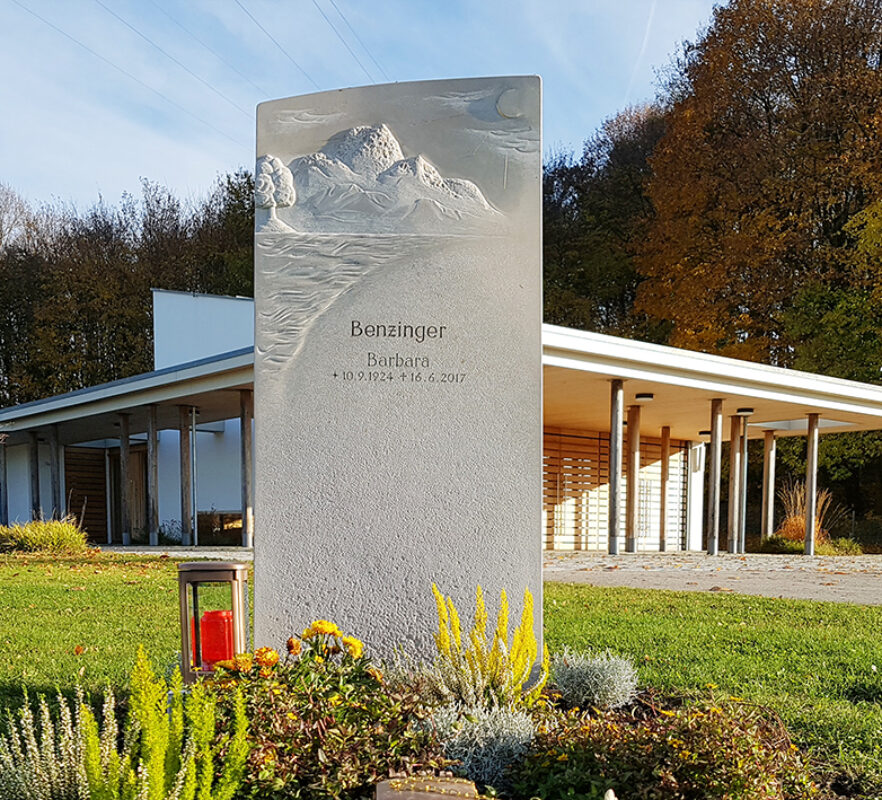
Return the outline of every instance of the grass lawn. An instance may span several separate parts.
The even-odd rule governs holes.
[[[783,718],[797,744],[810,749],[816,761],[859,775],[867,773],[882,781],[882,607],[875,607],[692,592],[670,592],[546,583],[545,588],[545,620],[547,643],[552,651],[566,644],[577,649],[609,649],[632,658],[638,666],[642,684],[665,690],[697,690],[728,694],[771,707]]]
[[[547,642],[553,650],[567,644],[578,649],[610,649],[629,656],[639,665],[641,683],[665,690],[728,693],[772,707],[786,721],[797,743],[812,750],[814,757],[839,769],[882,777],[882,608],[701,593],[683,593],[546,584],[545,619]],[[107,684],[124,685],[139,643],[143,643],[160,667],[172,662],[179,647],[176,564],[166,559],[97,554],[88,557],[0,556],[0,707],[20,704],[22,684],[32,693],[70,690],[78,681],[90,691],[100,691]]]

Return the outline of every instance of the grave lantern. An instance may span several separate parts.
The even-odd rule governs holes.
[[[248,613],[247,608],[247,564],[236,562],[187,562],[178,565],[178,573],[182,653],[182,677],[186,683],[194,682],[198,674],[212,671],[216,662],[229,659],[247,650]],[[223,586],[229,587],[229,595],[224,591]],[[212,609],[205,608],[210,601]],[[225,604],[227,608],[215,608]]]

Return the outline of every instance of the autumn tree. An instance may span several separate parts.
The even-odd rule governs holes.
[[[651,205],[643,189],[650,172],[649,159],[664,130],[665,118],[663,110],[654,106],[627,109],[609,120],[588,140],[578,162],[565,154],[557,154],[546,164],[544,178],[544,244],[545,320],[551,323],[623,335],[648,334],[631,312],[640,278],[634,264],[634,246],[652,213]]]
[[[27,235],[17,235],[0,249],[0,406],[10,405],[127,376],[153,369],[151,287],[223,294],[251,295],[253,283],[253,178],[244,170],[219,179],[206,198],[184,205],[163,187],[144,181],[140,198],[125,196],[117,207],[100,202],[84,213],[62,204],[32,212]]]
[[[882,0],[734,0],[715,9],[711,23],[695,44],[687,46],[671,80],[671,109],[666,133],[653,154],[648,194],[655,211],[640,249],[638,265],[646,280],[639,285],[637,307],[653,317],[672,322],[671,344],[789,365],[808,339],[787,321],[796,303],[815,303],[820,289],[850,290],[864,278],[856,273],[856,241],[848,223],[882,197],[882,69]]]

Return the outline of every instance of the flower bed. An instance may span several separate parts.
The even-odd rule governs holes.
[[[125,716],[108,696],[101,715],[94,715],[81,698],[71,705],[59,697],[60,716],[54,716],[44,702],[36,716],[26,707],[0,742],[0,797],[30,800],[267,800],[371,797],[374,785],[391,776],[452,774],[474,780],[487,795],[514,799],[602,798],[612,789],[620,799],[798,800],[820,796],[808,768],[777,719],[762,709],[734,698],[662,698],[635,692],[636,671],[615,655],[562,652],[532,676],[538,653],[532,630],[532,599],[526,594],[519,626],[509,635],[507,598],[490,633],[480,590],[471,629],[462,631],[458,611],[436,591],[439,619],[435,664],[376,664],[366,656],[364,644],[326,620],[318,620],[287,641],[287,654],[265,647],[221,663],[186,694],[177,675],[168,683],[151,670],[144,654],[138,657]]]

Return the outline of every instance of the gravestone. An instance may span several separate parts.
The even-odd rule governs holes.
[[[256,191],[255,518],[255,639],[276,647],[315,618],[329,618],[366,642],[369,652],[386,656],[398,644],[419,657],[432,653],[436,614],[431,588],[434,581],[470,617],[476,586],[483,586],[491,610],[503,587],[517,615],[525,587],[535,596],[537,638],[541,639],[541,180],[540,85],[538,77],[505,77],[379,85],[266,102],[258,107]]]

